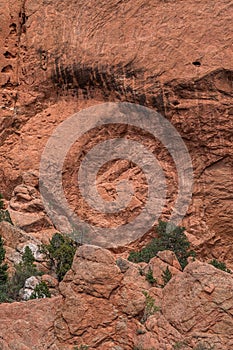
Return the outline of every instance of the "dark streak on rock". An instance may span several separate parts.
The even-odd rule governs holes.
[[[132,102],[147,106],[147,105],[152,106],[160,112],[164,111],[162,94],[153,97],[149,95],[149,99],[145,92],[140,92],[132,87],[134,82],[143,72],[135,69],[129,65],[123,66],[119,64],[115,66],[95,66],[93,67],[76,63],[69,65],[64,65],[58,57],[54,63],[51,78],[54,88],[58,95],[70,94],[77,97],[86,99],[93,98],[96,96],[102,96],[103,101],[111,101],[115,100]]]

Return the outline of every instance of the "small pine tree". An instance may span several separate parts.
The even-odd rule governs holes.
[[[38,284],[37,284],[33,292],[30,297],[30,299],[46,298],[46,297],[50,298],[51,296],[51,294],[47,285],[44,281],[42,281]]]
[[[58,279],[60,281],[62,280],[66,273],[71,267],[73,260],[74,255],[77,247],[77,243],[68,237],[59,233],[55,233],[50,241],[49,245],[43,245],[41,248],[41,252],[44,253],[47,258],[50,265],[51,269],[54,269]]]
[[[5,257],[5,252],[6,252],[3,245],[3,241],[1,235],[0,238],[0,264],[4,261]]]
[[[140,322],[143,323],[145,323],[149,316],[150,316],[161,310],[161,308],[160,307],[155,305],[155,300],[151,297],[147,291],[143,291],[142,293],[143,293],[146,299],[144,312],[143,315],[143,316]]]
[[[165,269],[162,276],[164,283],[164,285],[162,286],[164,286],[169,282],[172,277],[172,274],[169,269],[167,265],[166,271]]]
[[[212,265],[216,268],[228,273],[232,273],[230,272],[232,271],[227,268],[225,263],[223,262],[221,262],[215,259],[214,259],[210,261],[211,266]]]
[[[37,270],[36,266],[34,264],[35,259],[34,258],[31,249],[27,246],[22,257],[22,262],[21,262],[15,266],[15,272],[11,279],[9,281],[7,287],[8,292],[7,292],[10,299],[13,300],[19,300],[19,293],[20,289],[24,287],[25,282],[29,277],[41,275],[41,272]]]
[[[7,293],[7,287],[8,275],[7,271],[8,267],[6,263],[4,263],[5,257],[5,249],[4,249],[2,237],[0,235],[0,302],[5,302],[8,300]]]
[[[5,284],[8,278],[7,269],[8,267],[6,263],[4,263],[5,258],[5,254],[6,252],[3,245],[3,241],[1,235],[0,237],[0,284]]]
[[[194,256],[194,252],[190,250],[190,244],[184,232],[185,228],[183,227],[171,225],[171,224],[167,222],[159,221],[159,225],[158,225],[156,230],[159,237],[153,239],[148,245],[138,252],[131,252],[128,258],[129,260],[137,263],[140,262],[144,262],[148,263],[152,257],[156,256],[159,251],[168,250],[173,251],[176,255],[183,269],[187,264],[187,259],[190,255]]]
[[[3,198],[2,194],[0,192],[0,210],[4,209],[4,205]]]
[[[0,210],[0,222],[3,221],[9,222],[12,226],[13,224],[13,223],[11,219],[10,214],[8,210]]]
[[[25,249],[24,253],[22,257],[23,264],[26,265],[32,265],[35,261],[35,259],[33,255],[32,251],[29,246],[26,246]]]
[[[153,284],[157,282],[158,281],[154,278],[152,269],[149,267],[148,271],[145,276],[146,280],[150,283]]]
[[[3,197],[1,193],[0,196],[0,222],[2,221],[6,221],[13,225],[10,215],[8,210],[4,210],[4,206]]]

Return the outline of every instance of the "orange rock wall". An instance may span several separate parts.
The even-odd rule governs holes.
[[[232,265],[231,243],[233,211],[232,202],[232,112],[232,82],[233,72],[232,49],[232,20],[233,10],[231,1],[223,0],[214,3],[209,1],[141,0],[131,1],[64,1],[36,0],[8,1],[1,2],[0,68],[1,72],[0,168],[0,190],[8,200],[16,201],[12,190],[23,182],[22,176],[25,172],[38,170],[41,153],[51,133],[60,122],[81,109],[101,102],[112,101],[127,101],[144,105],[154,109],[171,121],[185,141],[192,159],[195,177],[192,203],[183,223],[187,228],[190,240],[202,256],[213,256],[227,261]],[[169,210],[172,206],[176,195],[176,172],[168,155],[156,148],[156,142],[139,133],[136,139],[148,144],[161,162],[168,178],[168,201],[164,213],[164,218],[169,218]],[[73,207],[78,206],[72,187],[72,181],[75,174],[71,156],[65,175],[68,196]],[[95,142],[91,135],[79,143],[79,147],[91,147]],[[43,229],[46,220],[41,219],[43,224],[32,226],[29,218],[23,227],[37,227],[31,231]],[[17,223],[20,227],[21,216],[16,212]],[[99,141],[103,137],[100,130],[96,137]],[[109,129],[110,135],[117,134],[117,130]],[[135,177],[136,184],[140,187],[140,178]],[[140,198],[140,193],[135,195],[135,202]],[[118,171],[125,166],[118,164]],[[19,206],[19,212],[26,211]]]

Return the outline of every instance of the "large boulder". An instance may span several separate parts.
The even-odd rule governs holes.
[[[162,312],[167,321],[171,324],[182,334],[186,334],[191,338],[201,341],[209,341],[215,350],[230,349],[233,345],[233,336],[232,332],[233,326],[233,276],[230,274],[215,268],[212,265],[196,261],[188,264],[183,273],[176,275],[166,286],[163,291]]]
[[[3,350],[43,350],[48,349],[55,342],[56,338],[54,332],[54,322],[62,302],[61,296],[50,299],[47,298],[34,301],[20,302],[22,303],[2,304],[0,306],[0,317],[1,321],[0,334],[0,344]]]

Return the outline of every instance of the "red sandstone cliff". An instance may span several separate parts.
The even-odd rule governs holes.
[[[146,106],[160,113],[175,126],[187,146],[194,167],[194,181],[192,202],[183,222],[200,260],[215,257],[233,266],[231,243],[233,213],[232,196],[233,165],[232,160],[233,118],[232,93],[233,64],[232,57],[232,1],[180,1],[176,0],[158,1],[95,1],[5,0],[0,3],[1,32],[0,39],[1,100],[0,105],[0,190],[6,198],[14,223],[27,232],[29,240],[47,241],[55,229],[44,211],[38,188],[38,171],[41,154],[54,128],[71,115],[87,107],[104,102],[126,101]],[[171,349],[175,342],[187,341],[187,350],[208,340],[217,349],[230,349],[232,345],[232,310],[231,277],[199,262],[188,265],[185,272],[179,274],[166,286],[161,295],[157,290],[153,291],[161,304],[162,311],[149,319],[143,329],[146,333],[136,336],[139,316],[145,301],[141,289],[146,288],[134,267],[123,275],[115,265],[109,252],[101,252],[102,259],[109,259],[110,271],[101,265],[102,276],[98,277],[96,292],[95,282],[79,278],[80,269],[76,263],[61,287],[63,298],[0,306],[2,349],[62,349],[73,349],[76,339],[99,349],[126,349],[141,345],[147,348]],[[129,128],[117,128],[113,126],[108,129],[108,136],[126,136],[145,144],[159,160],[166,175],[168,196],[163,216],[168,219],[177,194],[177,172],[167,150],[149,135]],[[77,197],[75,183],[79,162],[75,163],[77,150],[91,148],[107,136],[104,130],[96,130],[80,139],[70,153],[65,165],[64,180],[67,196],[72,207],[77,209],[81,216],[93,222],[96,218]],[[123,176],[133,177],[136,190],[132,207],[132,217],[145,196],[146,186],[137,167],[124,162],[114,162],[100,174],[100,191],[105,199],[113,199],[116,181]],[[99,280],[103,283],[102,308],[98,307]],[[115,224],[114,219],[108,220],[101,214],[97,221],[104,225]],[[143,242],[135,242],[131,246],[141,246]],[[14,249],[9,245],[9,253]]]

